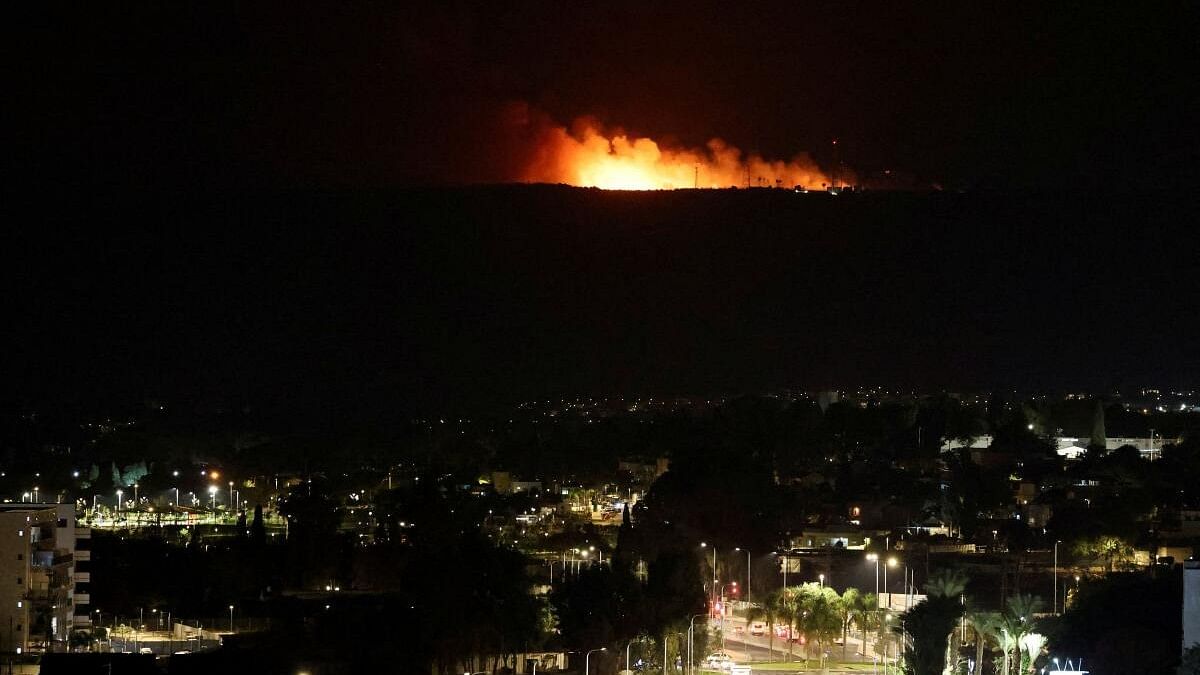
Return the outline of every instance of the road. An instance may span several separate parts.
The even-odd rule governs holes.
[[[788,660],[788,641],[776,636],[772,642],[767,635],[757,636],[750,635],[745,620],[737,617],[729,617],[724,620],[723,641],[723,650],[728,653],[735,663],[752,665],[756,662],[783,661]],[[873,651],[868,647],[864,657],[862,639],[851,635],[846,646],[847,661],[871,664],[874,657]],[[822,646],[832,659],[841,660],[843,647],[839,644]],[[797,661],[797,671],[803,662],[805,647],[798,644],[792,644],[793,659]],[[816,653],[810,665],[816,662]],[[717,647],[713,646],[712,651],[716,651]]]

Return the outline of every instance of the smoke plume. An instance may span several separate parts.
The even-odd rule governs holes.
[[[832,183],[831,178],[805,153],[798,153],[790,161],[768,160],[754,153],[744,157],[741,151],[718,138],[711,139],[703,148],[669,148],[649,138],[633,137],[618,129],[608,130],[592,118],[578,118],[570,128],[555,124],[548,117],[524,104],[515,104],[507,110],[508,123],[519,128],[529,153],[519,180],[611,189],[643,190],[689,188],[725,188],[733,186],[802,186],[809,189],[820,189]],[[836,176],[839,184],[846,184],[848,175]]]

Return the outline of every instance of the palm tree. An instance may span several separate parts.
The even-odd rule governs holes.
[[[863,649],[862,653],[865,659],[866,653],[866,639],[868,630],[879,630],[881,614],[878,605],[878,598],[874,593],[859,594],[855,604],[852,608],[853,621],[861,634]]]
[[[789,629],[787,638],[788,642],[788,661],[792,660],[794,655],[793,650],[793,638],[798,625],[803,622],[805,610],[801,601],[799,587],[793,587],[782,589],[779,599],[779,609],[781,618],[785,621]]]
[[[857,607],[861,600],[861,595],[856,588],[847,588],[840,597],[836,605],[836,609],[842,622],[843,658],[844,662],[847,658],[847,650],[849,627],[854,618]]]
[[[778,593],[772,593],[765,600],[761,606],[752,606],[747,610],[746,619],[748,626],[756,621],[762,621],[766,624],[768,636],[768,644],[769,658],[773,659],[773,647],[774,629],[780,618],[781,614],[779,604],[780,597]]]
[[[967,615],[967,621],[970,625],[975,636],[975,662],[978,668],[982,668],[984,654],[989,642],[999,643],[1000,637],[1000,614],[996,612],[980,611],[970,611]]]
[[[906,635],[904,657],[906,670],[913,675],[941,675],[946,663],[946,652],[950,635],[963,611],[961,598],[966,586],[966,576],[958,570],[945,570],[930,578],[926,585],[927,599],[902,614],[900,630]]]
[[[1020,672],[1027,675],[1031,675],[1034,671],[1034,663],[1041,653],[1047,642],[1047,636],[1033,632],[1028,632],[1017,642],[1021,653],[1020,663]]]
[[[906,635],[903,657],[906,671],[912,675],[942,675],[946,659],[945,654],[950,632],[955,628],[961,609],[958,599],[929,595],[925,601],[914,606],[901,616],[898,630]]]
[[[964,593],[968,579],[965,573],[956,569],[946,569],[930,577],[925,586],[928,595],[950,598],[959,598]]]
[[[1023,644],[1027,642],[1030,635],[1036,635],[1033,631],[1034,616],[1045,605],[1040,598],[1030,595],[1017,595],[1010,598],[1000,620],[1000,637],[1001,647],[1004,651],[1004,675],[1010,675],[1021,670],[1022,662],[1021,653]],[[1015,652],[1016,662],[1012,661]],[[1040,651],[1042,644],[1036,647]]]

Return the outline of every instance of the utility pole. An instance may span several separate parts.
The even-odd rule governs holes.
[[[837,181],[839,165],[838,142],[836,138],[832,140],[834,165],[831,177],[831,187],[836,188],[837,186]]]
[[[698,189],[698,170],[699,166],[697,163],[694,167],[694,189]]]

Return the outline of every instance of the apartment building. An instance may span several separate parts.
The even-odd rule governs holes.
[[[87,591],[91,576],[86,567],[90,561],[90,529],[76,526],[74,504],[50,504],[0,503],[0,652],[44,651],[62,647],[72,630],[91,627],[90,598]]]

